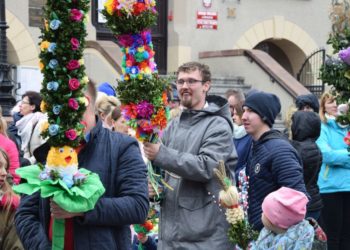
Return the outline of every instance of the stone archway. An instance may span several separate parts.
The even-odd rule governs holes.
[[[12,12],[6,10],[6,14],[7,24],[10,27],[7,29],[8,49],[8,63],[16,65],[23,65],[27,66],[38,67],[39,60],[38,57],[39,52],[38,48],[26,27]]]
[[[252,49],[262,42],[268,41],[276,45],[285,52],[292,65],[292,75],[296,76],[300,68],[306,57],[318,49],[318,46],[314,40],[302,28],[287,20],[282,16],[274,16],[274,17],[256,24],[244,33],[237,41],[234,45],[234,49]]]

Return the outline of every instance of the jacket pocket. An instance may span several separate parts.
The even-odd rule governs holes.
[[[200,241],[209,237],[214,233],[216,225],[215,220],[217,219],[215,215],[217,213],[218,209],[216,204],[212,203],[212,199],[211,195],[206,197],[179,197],[179,205],[177,225],[177,229],[178,233],[179,241]]]
[[[325,170],[323,174],[323,179],[326,180],[328,179],[329,171],[330,171],[330,167],[327,165],[326,164]]]

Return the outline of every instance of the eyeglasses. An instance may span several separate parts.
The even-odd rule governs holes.
[[[189,86],[192,86],[199,82],[203,83],[206,82],[206,81],[194,79],[190,78],[191,79],[180,79],[176,80],[176,84],[180,86],[184,85],[185,81]]]
[[[25,101],[21,101],[21,104],[30,104],[30,103]]]

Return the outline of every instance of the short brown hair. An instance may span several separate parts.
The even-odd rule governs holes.
[[[185,63],[179,67],[176,73],[176,76],[178,76],[180,72],[187,72],[185,73],[192,72],[198,70],[201,74],[203,83],[204,82],[211,81],[211,73],[208,65],[202,64],[198,62],[188,62],[186,63]]]

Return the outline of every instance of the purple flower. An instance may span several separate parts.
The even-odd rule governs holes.
[[[143,101],[138,104],[137,103],[136,109],[138,116],[138,117],[148,119],[152,116],[154,110],[154,106],[150,103],[146,101]]]
[[[350,65],[350,47],[346,48],[348,49],[344,49],[339,52],[339,58],[344,62],[349,65]]]

